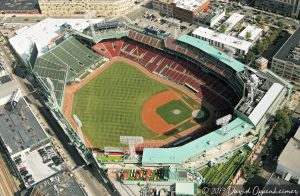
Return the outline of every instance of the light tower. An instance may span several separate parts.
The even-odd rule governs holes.
[[[79,118],[78,118],[76,114],[73,114],[73,118],[75,122],[77,125],[77,129],[78,135],[84,145],[85,145],[84,135],[83,135],[82,131],[81,127],[82,129],[82,123]]]
[[[130,160],[134,160],[138,159],[138,155],[136,153],[135,146],[139,144],[142,144],[144,142],[143,137],[135,136],[120,136],[120,142],[123,144],[127,144],[129,147],[128,153],[129,155],[128,159]]]
[[[232,118],[232,115],[230,114],[227,115],[221,118],[217,119],[216,123],[217,125],[221,125],[221,133],[222,135],[226,135],[228,132],[227,126],[229,122]]]

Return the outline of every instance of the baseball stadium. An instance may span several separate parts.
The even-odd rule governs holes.
[[[185,168],[198,168],[212,161],[221,161],[223,155],[239,150],[243,146],[257,143],[264,135],[269,125],[269,117],[284,105],[290,94],[290,85],[270,71],[261,72],[248,67],[226,54],[213,47],[206,41],[187,35],[183,35],[175,39],[148,27],[142,28],[132,24],[117,22],[95,23],[92,29],[88,25],[79,31],[73,24],[63,23],[59,28],[59,33],[46,43],[47,50],[41,50],[42,46],[37,43],[31,43],[28,55],[20,57],[29,67],[35,79],[41,88],[49,107],[86,160],[92,159],[91,149],[113,154],[125,147],[124,142],[120,142],[120,136],[139,136],[143,138],[143,143],[137,144],[136,149],[141,156],[138,161],[144,166],[164,166],[179,165]],[[17,36],[9,40],[15,49],[22,36]],[[195,165],[190,165],[193,160]]]

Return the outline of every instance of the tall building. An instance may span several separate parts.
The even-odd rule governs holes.
[[[262,9],[276,13],[286,16],[289,16],[293,18],[299,18],[300,16],[300,0],[256,0],[254,5]]]
[[[131,8],[135,5],[134,0],[40,0],[39,4],[40,4],[41,13],[50,16],[71,16],[82,15],[89,11],[96,11],[98,16],[102,16],[121,15],[133,9]]]
[[[194,22],[194,16],[202,10],[209,4],[209,0],[154,0],[152,1],[153,5],[153,9],[157,10],[162,14],[170,16],[187,22],[192,23]]]
[[[294,83],[295,85],[299,85],[300,87],[300,29],[298,26],[298,28],[294,33],[286,42],[274,56],[272,60],[271,70],[275,72],[279,75]]]

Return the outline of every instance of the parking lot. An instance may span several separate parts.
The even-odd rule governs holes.
[[[31,152],[24,153],[14,156],[13,159],[24,182],[26,187],[30,187],[40,181],[56,173],[62,169],[62,165],[63,161],[61,157],[58,154],[52,147],[49,143],[48,145],[42,147],[37,150],[35,150]]]

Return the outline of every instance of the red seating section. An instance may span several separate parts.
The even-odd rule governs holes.
[[[223,110],[228,109],[235,105],[238,101],[238,98],[230,87],[222,81],[216,79],[215,77],[203,72],[197,65],[174,55],[171,55],[166,52],[149,46],[130,39],[121,39],[117,40],[113,40],[103,41],[92,47],[97,52],[109,58],[117,56],[125,57],[134,61],[138,62],[151,72],[181,85],[184,85],[192,87],[198,97],[205,100],[215,106],[216,110]],[[140,37],[142,36],[131,31],[131,37],[134,37],[139,40],[148,38],[149,37]],[[212,65],[208,65],[213,67],[218,73],[222,73],[222,70]],[[179,47],[178,47],[181,50],[187,50]],[[184,53],[189,53],[188,51]]]

